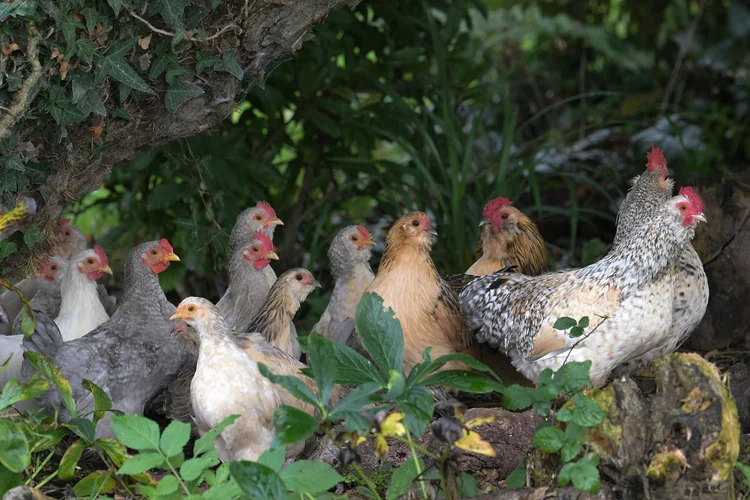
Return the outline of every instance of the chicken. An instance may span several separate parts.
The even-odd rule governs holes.
[[[282,220],[277,217],[275,211],[269,203],[264,201],[259,201],[256,205],[241,212],[237,219],[230,236],[230,254],[234,254],[238,247],[243,246],[253,237],[257,231],[262,231],[266,233],[268,237],[272,239],[275,228],[279,225],[283,225]],[[276,280],[276,275],[272,268],[269,266],[263,269],[263,273],[268,281],[270,287]]]
[[[166,387],[189,359],[190,354],[185,345],[169,335],[173,325],[169,318],[175,309],[167,300],[159,284],[158,274],[166,270],[171,262],[180,260],[166,239],[140,244],[131,251],[126,261],[121,305],[110,319],[80,339],[64,342],[59,331],[38,328],[23,344],[23,350],[37,352],[50,356],[72,387],[79,414],[86,414],[94,410],[93,395],[82,387],[82,380],[87,378],[103,389],[111,398],[115,409],[132,414],[142,414],[145,403]],[[109,414],[99,422],[96,431],[97,437],[113,437]],[[43,404],[60,406],[60,395],[52,389],[40,397]],[[30,376],[34,371],[32,366],[24,361],[24,376]],[[64,420],[70,417],[66,414],[62,414]]]
[[[39,263],[37,275],[23,280],[14,285],[24,294],[34,310],[38,310],[51,317],[56,317],[59,312],[61,298],[59,277],[67,264],[65,259],[55,256],[47,256]],[[7,290],[0,297],[0,303],[4,306],[9,321],[5,324],[0,324],[0,335],[9,335],[14,333],[16,321],[22,308],[22,302],[19,296],[15,291]]]
[[[271,289],[265,302],[247,329],[247,331],[260,333],[267,341],[295,359],[300,359],[301,352],[292,320],[301,305],[314,288],[321,286],[308,270],[300,268],[295,268],[287,271],[281,275]]]
[[[331,339],[339,324],[347,318],[354,318],[357,305],[366,288],[375,278],[369,263],[371,255],[371,247],[375,244],[368,230],[362,226],[349,226],[340,230],[335,236],[329,248],[328,253],[332,274],[335,282],[333,291],[329,303],[317,324],[313,327],[313,331],[320,333]]]
[[[65,266],[60,277],[62,301],[60,311],[53,323],[58,329],[63,341],[67,341],[79,338],[108,319],[96,293],[96,281],[105,272],[112,273],[107,263],[107,258],[101,248],[97,247],[93,250],[85,250],[75,256],[69,265]],[[22,344],[24,337],[22,331],[22,315],[18,314],[13,328],[15,334],[0,338],[0,362],[6,360],[12,353],[13,357],[7,369],[0,373],[0,387],[4,386],[7,381],[13,378],[21,379],[22,355]],[[37,309],[35,314],[37,321],[45,314]]]
[[[482,276],[496,272],[508,266],[516,266],[517,272],[532,276],[540,274],[547,270],[547,253],[544,242],[536,225],[524,214],[514,207],[509,199],[500,197],[492,200],[486,205],[483,211],[483,219],[480,224],[481,232],[481,237],[477,247],[477,261],[467,270],[465,274],[476,276]]]
[[[75,226],[71,223],[70,219],[61,219],[59,222],[59,228],[58,241],[51,252],[51,255],[59,256],[65,259],[69,259],[87,248],[87,241],[85,235]]]
[[[377,274],[366,291],[382,296],[384,308],[392,308],[401,325],[404,336],[403,370],[406,375],[413,366],[423,361],[422,354],[427,347],[432,347],[433,359],[446,354],[461,352],[477,357],[478,351],[459,307],[457,294],[438,273],[430,256],[433,238],[436,234],[428,216],[421,212],[411,212],[397,221],[388,232],[385,249]],[[448,362],[443,369],[466,369],[464,365],[454,362]]]
[[[217,307],[232,331],[245,332],[265,301],[271,287],[263,273],[268,266],[271,260],[278,260],[271,238],[261,231],[257,231],[244,247],[240,247],[234,250],[229,263],[229,286],[218,303]]]
[[[671,314],[675,285],[675,273],[683,247],[692,239],[697,222],[705,222],[702,201],[693,190],[682,189],[678,196],[661,203],[654,211],[633,222],[624,232],[620,244],[601,260],[585,268],[551,273],[533,277],[518,274],[498,273],[479,278],[467,286],[460,295],[461,307],[479,342],[486,342],[509,355],[517,369],[533,382],[545,368],[557,369],[567,361],[591,361],[591,380],[596,387],[603,385],[612,371],[623,364],[669,342],[673,323]],[[556,330],[553,325],[560,317],[589,318],[590,323],[580,338],[571,338],[566,331]]]
[[[680,256],[675,282],[674,304],[672,310],[673,323],[669,341],[640,358],[635,359],[626,364],[624,371],[628,372],[644,368],[650,361],[675,351],[689,336],[692,331],[697,327],[704,315],[708,304],[709,292],[707,278],[700,258],[691,244],[686,244]],[[639,201],[661,199],[665,201],[671,197],[673,185],[672,180],[667,178],[667,161],[660,149],[652,145],[652,151],[647,154],[647,171],[632,180],[633,186],[620,207],[618,229],[613,247],[621,242],[620,225],[625,225],[644,215],[643,211],[654,209],[651,205]]]
[[[306,366],[265,342],[259,334],[248,334],[239,341],[233,336],[229,327],[215,306],[205,299],[190,296],[180,303],[172,318],[181,320],[198,331],[200,346],[196,370],[191,383],[191,399],[199,432],[203,434],[230,415],[239,414],[240,418],[219,435],[215,443],[217,455],[222,462],[241,460],[255,460],[270,447],[274,437],[272,422],[274,411],[282,405],[289,405],[311,414],[315,413],[313,407],[298,400],[260,374],[258,362],[266,364],[273,373],[288,375],[296,375],[314,391],[315,382],[299,374],[299,370]],[[287,450],[288,457],[300,452],[302,445]]]

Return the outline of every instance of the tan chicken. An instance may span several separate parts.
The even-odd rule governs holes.
[[[191,397],[195,421],[201,434],[220,423],[226,417],[235,414],[241,415],[239,419],[220,434],[215,443],[217,455],[221,461],[255,460],[270,447],[274,437],[272,422],[274,411],[282,405],[289,405],[314,415],[314,408],[297,400],[281,387],[274,384],[260,374],[258,362],[266,364],[273,373],[287,375],[296,375],[314,391],[315,387],[314,381],[298,373],[305,365],[267,343],[257,334],[248,334],[239,339],[235,338],[215,306],[203,298],[189,297],[182,301],[171,318],[183,321],[198,332],[200,340],[199,354],[195,374],[191,383]],[[302,443],[287,450],[287,456],[295,456],[304,447]]]
[[[348,226],[338,232],[330,245],[328,253],[332,274],[335,280],[334,289],[327,307],[317,324],[313,327],[313,331],[320,333],[331,339],[338,326],[347,318],[354,318],[357,305],[365,290],[375,277],[369,263],[371,255],[371,248],[375,244],[368,230],[362,226]]]
[[[693,189],[683,188],[677,196],[659,204],[653,211],[631,221],[630,227],[624,228],[621,243],[601,260],[584,268],[545,274],[533,277],[509,273],[497,273],[476,279],[460,293],[461,307],[479,342],[487,343],[509,355],[520,372],[534,382],[545,368],[556,370],[567,361],[592,361],[590,378],[596,387],[603,385],[612,371],[622,365],[670,342],[673,322],[671,311],[674,299],[675,274],[683,248],[691,243],[697,222],[705,222],[703,203]],[[572,338],[567,331],[556,330],[553,325],[560,317],[589,318],[589,325],[580,337]]]
[[[295,359],[300,359],[301,352],[296,332],[292,321],[301,304],[316,287],[320,287],[319,283],[308,270],[301,268],[296,268],[287,271],[280,276],[274,284],[269,292],[265,302],[248,327],[246,331],[262,334],[267,341]]]
[[[446,354],[462,352],[478,358],[478,350],[460,309],[456,292],[440,276],[430,256],[432,240],[436,233],[428,216],[422,212],[411,212],[397,221],[388,232],[384,254],[376,276],[366,291],[375,293],[382,297],[386,308],[392,308],[401,325],[404,336],[404,374],[408,374],[415,364],[421,363],[423,351],[431,346],[433,359]],[[461,364],[452,362],[445,365],[444,369],[467,369]]]
[[[509,199],[500,197],[492,200],[486,205],[483,211],[483,219],[480,224],[481,230],[481,236],[477,248],[478,260],[467,270],[465,274],[476,276],[482,276],[493,273],[510,266],[516,266],[516,272],[532,276],[540,274],[547,270],[547,252],[544,241],[536,225],[524,214],[513,206]]]

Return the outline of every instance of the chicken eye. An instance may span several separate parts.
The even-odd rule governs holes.
[[[295,277],[296,280],[301,281],[303,278],[304,277],[300,274],[297,274]]]
[[[414,227],[418,227],[420,224],[418,220],[413,220],[412,224]]]
[[[87,263],[91,265],[92,264],[94,264],[94,260],[92,258],[88,258],[90,259],[87,259]]]
[[[70,231],[65,231],[65,236],[70,236]]]
[[[356,236],[352,236],[351,240],[355,242],[358,241],[358,237]]]
[[[157,255],[158,251],[156,249],[152,249],[151,252],[152,255]]]
[[[188,312],[193,312],[195,311],[195,307],[193,306],[189,306],[187,309]]]
[[[681,211],[685,211],[687,209],[686,205],[682,204],[681,206],[680,204],[680,209]]]
[[[262,220],[262,216],[260,215],[258,215],[254,218],[259,221]]]
[[[253,248],[252,246],[252,251],[254,252],[258,252],[259,250],[260,249],[256,246],[254,246]]]
[[[52,267],[51,265],[51,270],[54,271],[58,270],[57,269],[57,266],[53,265]]]
[[[504,213],[501,215],[501,219],[505,220],[508,219],[508,214],[506,213]]]

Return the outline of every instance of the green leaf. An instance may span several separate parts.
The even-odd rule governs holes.
[[[0,261],[4,259],[17,251],[17,244],[6,240],[4,241],[0,241]]]
[[[34,375],[27,384],[22,384],[16,379],[10,379],[3,388],[0,398],[0,413],[4,410],[17,402],[31,400],[39,396],[49,388],[49,383],[36,375]]]
[[[64,426],[80,437],[88,443],[92,443],[95,439],[95,429],[92,421],[84,418],[75,418],[68,421]]]
[[[187,4],[187,0],[155,0],[149,10],[159,14],[167,25],[174,30],[183,29],[183,22],[184,10]]]
[[[303,441],[313,434],[318,426],[317,420],[303,411],[293,407],[287,406],[282,406],[276,410],[274,417],[274,424],[276,427],[276,434],[271,447],[282,446]]]
[[[58,466],[59,474],[60,479],[67,480],[73,479],[75,477],[76,467],[82,454],[86,447],[86,443],[82,440],[79,439],[72,443],[65,452]]]
[[[22,334],[27,338],[34,332],[35,328],[35,324],[34,320],[30,314],[28,306],[24,305],[21,310],[22,318]]]
[[[588,327],[589,325],[589,318],[588,316],[584,316],[579,320],[578,325],[579,326],[584,329]]]
[[[561,392],[568,394],[581,389],[585,386],[592,386],[589,375],[591,365],[591,361],[579,362],[573,362],[569,361],[559,368],[555,374],[555,381],[560,387]]]
[[[13,156],[6,158],[2,161],[7,169],[15,170],[21,172],[25,171],[25,166],[20,160],[18,156]]]
[[[174,475],[168,475],[163,477],[159,482],[156,488],[156,494],[160,496],[164,496],[176,492],[179,486],[179,481]]]
[[[374,382],[382,385],[385,382],[382,377],[369,361],[353,349],[343,344],[337,342],[333,344],[335,358],[337,363],[336,378],[336,382],[340,384],[362,384],[370,382]]]
[[[571,473],[571,477],[573,484],[577,489],[594,495],[598,493],[600,488],[600,476],[597,467],[587,464],[575,468]]]
[[[312,392],[307,385],[298,378],[294,376],[278,375],[273,374],[263,363],[258,363],[260,373],[274,383],[280,385],[296,398],[312,405],[315,407],[319,407],[318,398]]]
[[[482,490],[479,488],[477,480],[469,472],[462,472],[457,479],[460,498],[472,498],[481,496]]]
[[[116,483],[109,473],[96,472],[92,472],[85,477],[74,486],[73,489],[76,497],[88,497],[93,498],[102,493],[108,493],[114,490]]]
[[[572,461],[581,451],[585,436],[583,428],[579,425],[572,422],[569,422],[565,430],[565,443],[561,450],[561,458],[564,464],[565,463]]]
[[[25,468],[29,466],[30,462],[31,456],[28,444],[22,431],[8,420],[0,420],[0,463],[10,471],[18,473],[23,472]]]
[[[172,457],[183,451],[183,447],[188,443],[190,437],[191,427],[189,424],[177,421],[172,421],[163,432],[160,442],[160,447],[163,453],[168,457]]]
[[[739,462],[735,462],[735,467],[742,473],[744,477],[744,481],[746,486],[750,485],[750,466],[745,465]]]
[[[127,453],[127,448],[117,440],[104,438],[100,438],[95,441],[94,445],[103,450],[117,467],[121,466],[129,457]]]
[[[315,127],[323,132],[333,138],[339,138],[341,135],[341,131],[339,125],[331,118],[323,112],[316,110],[311,110],[307,116]]]
[[[127,120],[132,120],[132,118],[125,108],[119,107],[113,111],[112,116],[113,117],[122,119]]]
[[[155,95],[155,93],[127,62],[121,57],[114,57],[108,54],[104,59],[101,68],[104,74],[110,76],[116,80],[136,90],[150,94]]]
[[[201,74],[204,69],[209,68],[213,68],[220,61],[217,57],[207,54],[201,53],[200,51],[196,53],[196,70],[197,74]]]
[[[26,352],[25,356],[41,376],[53,384],[60,394],[63,405],[72,419],[77,417],[77,412],[70,384],[62,375],[61,371],[57,369],[51,359],[47,356],[33,352]],[[24,325],[24,336],[26,334]]]
[[[367,351],[380,369],[383,374],[387,375],[391,369],[399,372],[403,372],[403,361],[404,339],[400,323],[395,318],[392,308],[384,310],[382,298],[375,293],[365,293],[358,304],[356,312],[356,325],[362,341]]]
[[[518,385],[506,386],[503,392],[502,405],[505,409],[513,411],[522,410],[531,406],[534,401],[531,395],[535,389]]]
[[[515,489],[521,488],[526,486],[526,481],[527,477],[526,472],[526,459],[523,459],[521,462],[506,479],[506,485],[508,488]]]
[[[317,385],[318,393],[318,397],[324,406],[327,406],[334,386],[337,374],[337,364],[331,362],[335,357],[335,352],[332,341],[322,335],[313,333],[308,338],[308,359]]]
[[[121,9],[122,0],[107,0],[108,3],[113,10],[115,15],[115,19],[119,15],[120,7]]]
[[[605,410],[594,400],[580,393],[576,393],[560,410],[556,416],[557,420],[566,422],[571,421],[583,427],[591,427],[597,425],[603,421],[606,416]]]
[[[0,464],[0,494],[3,494],[8,491],[15,487],[24,484],[24,479],[23,474],[10,471],[10,470]],[[0,8],[2,8],[2,5],[9,5],[7,4],[0,4]]]
[[[138,450],[159,450],[159,428],[156,422],[142,416],[136,415],[120,415],[111,418],[112,429],[117,439],[130,448]]]
[[[117,470],[116,474],[121,475],[130,475],[142,473],[156,467],[162,466],[164,462],[162,455],[156,452],[143,452],[131,457],[127,459],[121,467]]]
[[[367,382],[357,387],[353,390],[334,407],[329,414],[329,418],[332,420],[342,419],[347,420],[345,415],[349,413],[359,413],[368,405],[383,401],[383,397],[378,392],[383,388],[380,383]]]
[[[83,378],[82,383],[82,387],[92,393],[94,400],[94,423],[98,422],[104,416],[107,411],[112,409],[112,402],[108,395],[98,386],[89,380]]]
[[[583,328],[579,326],[574,326],[576,327],[571,328],[569,334],[570,338],[576,338],[581,336],[584,332]]]
[[[205,92],[202,88],[193,84],[179,81],[169,86],[165,94],[165,106],[169,112],[174,113],[184,102],[204,94]]]
[[[564,443],[564,434],[562,430],[556,427],[543,427],[537,431],[532,438],[532,443],[544,452],[547,453],[554,453],[560,450]]]
[[[390,484],[387,491],[387,500],[396,500],[402,496],[407,494],[409,490],[409,486],[414,479],[418,476],[419,472],[413,458],[410,458],[399,467],[392,473]],[[419,459],[419,469],[424,470],[423,460]]]
[[[562,317],[557,319],[553,326],[556,330],[566,330],[575,326],[579,323],[572,318],[568,317]]]
[[[287,489],[294,492],[312,494],[324,492],[343,481],[344,478],[329,465],[322,462],[306,460],[297,460],[281,471],[280,476]]]
[[[428,386],[444,386],[453,388],[470,393],[479,393],[502,392],[505,388],[503,385],[493,380],[482,374],[463,370],[446,370],[436,373],[425,379],[423,383]]]
[[[424,432],[432,416],[434,408],[433,403],[433,394],[429,389],[423,386],[415,386],[408,389],[402,396],[397,399],[397,405],[404,415],[404,422],[408,429],[415,434],[421,436]]]
[[[244,498],[251,500],[266,500],[273,499],[284,500],[288,498],[288,494],[284,484],[278,474],[268,467],[254,462],[241,461],[239,462],[233,462],[229,464],[230,471],[237,484],[244,494]]]
[[[186,460],[180,467],[180,474],[182,478],[188,481],[194,481],[207,469],[214,466],[219,462],[214,453],[210,452],[199,457]]]
[[[267,466],[276,472],[279,472],[284,464],[286,451],[284,447],[275,447],[267,450],[258,458],[258,463]]]
[[[221,59],[214,64],[213,66],[216,71],[220,71],[227,72],[231,74],[241,81],[244,76],[244,72],[235,59],[234,55],[235,51],[231,50],[223,53]]]
[[[134,36],[124,40],[120,40],[113,42],[110,48],[107,52],[106,57],[112,59],[125,57],[137,44],[140,38],[141,37]]]
[[[7,17],[29,17],[35,14],[36,7],[36,1],[30,1],[26,2],[18,1],[14,1],[9,3],[0,3],[0,19]]]
[[[210,430],[194,442],[194,455],[204,453],[210,450],[214,450],[214,440],[221,432],[236,421],[241,415],[230,415],[222,420],[218,425]]]

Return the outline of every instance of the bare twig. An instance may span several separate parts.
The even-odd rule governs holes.
[[[689,29],[688,33],[680,50],[671,73],[666,87],[661,105],[661,110],[662,114],[665,113],[668,106],[671,95],[673,91],[688,49],[695,35],[696,30],[703,13],[706,1],[704,0],[699,3],[699,9],[695,16]]]
[[[130,15],[144,24],[152,31],[158,34],[171,37],[175,37],[177,34],[155,27],[147,20],[133,11],[129,11]],[[187,37],[188,40],[199,43],[202,42],[206,42],[214,39],[229,30],[237,30],[241,31],[241,28],[236,25],[232,24],[223,27],[213,35],[202,40],[194,37]]]
[[[39,35],[35,28],[33,23],[28,22],[28,41],[26,51],[27,58],[31,67],[31,72],[18,90],[16,94],[15,102],[7,110],[5,115],[0,121],[0,139],[4,139],[8,137],[12,128],[27,110],[30,104],[29,99],[33,89],[41,77],[42,71],[42,67],[38,59],[38,49]]]

